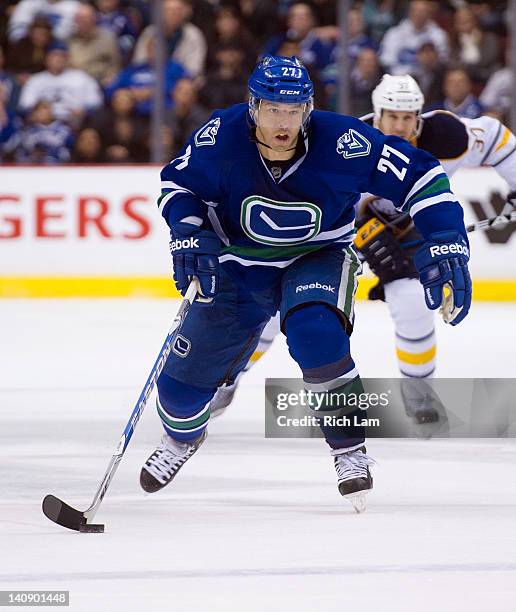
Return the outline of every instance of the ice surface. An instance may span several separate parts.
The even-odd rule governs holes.
[[[479,612],[516,610],[516,443],[512,440],[370,440],[367,451],[379,462],[374,471],[375,485],[366,513],[358,516],[338,494],[332,464],[323,440],[265,440],[263,436],[263,380],[265,376],[299,376],[281,338],[244,379],[227,414],[211,423],[208,440],[171,487],[158,494],[145,496],[138,485],[139,469],[161,435],[159,421],[150,402],[96,519],[106,524],[105,535],[69,532],[47,520],[39,508],[44,495],[51,492],[83,510],[89,505],[170,323],[178,302],[151,300],[14,300],[0,302],[2,349],[0,357],[0,510],[0,589],[70,589],[72,611],[286,611]],[[469,318],[456,329],[438,325],[438,376],[511,377],[515,375],[514,305],[475,304]],[[358,303],[353,351],[363,376],[397,376],[390,319],[382,303]]]

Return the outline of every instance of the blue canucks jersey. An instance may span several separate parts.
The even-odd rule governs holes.
[[[190,215],[201,217],[206,225],[217,233],[223,245],[220,262],[233,268],[260,270],[263,277],[266,270],[284,268],[301,256],[331,244],[344,247],[354,239],[355,204],[361,192],[371,192],[391,200],[401,210],[410,212],[423,235],[444,229],[464,231],[461,208],[451,191],[448,179],[438,161],[426,152],[397,137],[387,136],[357,119],[329,112],[313,111],[305,141],[305,153],[278,179],[274,178],[251,138],[247,104],[239,104],[226,110],[216,111],[208,122],[193,134],[179,156],[161,170],[162,191],[159,201],[160,212],[170,225]],[[441,215],[426,215],[430,208]],[[436,220],[446,219],[444,225]]]

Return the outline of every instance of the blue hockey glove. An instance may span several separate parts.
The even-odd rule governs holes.
[[[440,312],[445,322],[455,326],[465,318],[470,308],[472,292],[471,280],[467,265],[469,258],[469,251],[466,241],[459,233],[451,231],[444,231],[431,234],[428,241],[414,254],[414,262],[424,288],[426,303],[429,309],[434,310],[441,306]]]
[[[219,263],[218,256],[220,252],[220,240],[214,232],[202,229],[192,224],[180,222],[174,224],[171,229],[171,236],[170,249],[173,259],[174,279],[177,289],[184,295],[193,276],[199,280],[200,292],[203,297],[212,299],[217,294],[219,285]]]

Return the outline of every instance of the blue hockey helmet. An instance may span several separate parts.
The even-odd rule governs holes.
[[[290,104],[306,104],[302,127],[306,127],[310,114],[313,109],[313,100],[314,88],[306,68],[298,58],[266,55],[262,58],[255,68],[248,81],[249,96],[249,107],[251,118],[255,121],[255,115],[260,99],[274,102]]]

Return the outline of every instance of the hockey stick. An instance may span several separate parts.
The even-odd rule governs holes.
[[[516,209],[507,214],[502,214],[482,220],[472,224],[469,224],[466,228],[467,233],[469,233],[480,230],[487,230],[496,227],[506,225],[512,222],[516,222]],[[422,239],[406,242],[401,245],[403,249],[413,248],[424,244],[426,242]]]
[[[516,209],[511,212],[507,214],[503,214],[485,219],[469,225],[466,228],[467,233],[479,230],[486,230],[498,226],[505,225],[514,221],[516,221]]]
[[[97,491],[91,504],[85,512],[75,509],[53,495],[47,495],[44,499],[42,505],[43,513],[52,521],[66,528],[82,532],[93,532],[100,533],[104,532],[104,524],[92,524],[95,515],[104,497],[132,436],[158,378],[163,368],[179,330],[198,292],[198,281],[194,278],[191,282],[157,358],[134,408]]]

